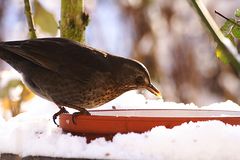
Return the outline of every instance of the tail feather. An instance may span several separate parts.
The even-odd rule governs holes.
[[[4,48],[5,42],[0,42],[0,59],[1,59],[7,63],[11,66],[16,70],[19,72],[23,72],[22,71],[25,67],[22,65],[25,64],[27,65],[29,62],[25,59],[8,50]]]

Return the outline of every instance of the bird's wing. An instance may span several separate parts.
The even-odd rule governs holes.
[[[109,54],[97,50],[90,47],[85,46],[67,39],[59,38],[42,38],[42,39],[19,41],[5,42],[3,46],[6,49],[38,65],[47,69],[58,73],[62,75],[70,76],[75,79],[88,81],[92,74],[98,71],[106,73],[111,72],[111,65],[109,59]]]

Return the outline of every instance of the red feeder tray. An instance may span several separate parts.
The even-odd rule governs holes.
[[[91,116],[81,115],[74,117],[76,124],[73,124],[71,114],[60,114],[60,126],[64,132],[69,132],[75,135],[87,136],[88,141],[94,139],[98,137],[104,137],[107,139],[111,139],[115,134],[120,133],[127,133],[131,132],[142,133],[151,129],[157,126],[164,126],[168,128],[171,128],[175,126],[180,125],[183,123],[193,121],[191,122],[214,120],[219,120],[225,123],[235,125],[240,125],[240,111],[228,111],[218,110],[186,109],[126,109],[122,110],[94,110],[90,111]]]

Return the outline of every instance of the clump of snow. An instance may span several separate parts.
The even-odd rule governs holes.
[[[62,129],[54,125],[52,121],[52,114],[59,110],[55,105],[47,101],[43,101],[37,97],[31,101],[24,104],[23,109],[25,111],[17,116],[6,121],[0,115],[0,153],[11,153],[18,154],[23,157],[31,155],[44,156],[74,158],[114,159],[168,159],[172,160],[199,159],[238,159],[240,155],[238,148],[240,141],[240,126],[235,126],[224,123],[220,121],[193,122],[187,123],[168,129],[163,126],[159,126],[141,134],[136,133],[120,134],[115,135],[112,141],[107,141],[103,138],[99,138],[88,143],[86,142],[86,138],[69,134],[63,133]],[[134,92],[128,92],[115,100],[99,108],[101,109],[112,108],[112,106],[119,108],[133,108],[137,107],[152,108],[161,108],[194,109],[199,107],[193,104],[182,104],[171,102],[164,102],[161,100],[147,100],[141,95]],[[239,110],[240,106],[230,101],[213,104],[209,106],[205,106],[202,108],[211,109],[234,110]]]
[[[5,71],[1,71],[0,76],[1,81],[0,82],[0,87],[2,87],[6,85],[10,80],[16,79],[20,79],[22,78],[20,74],[15,70],[12,68],[9,70]]]
[[[61,129],[54,126],[49,118],[45,117],[32,118],[25,121],[18,117],[17,118],[1,125],[0,134],[0,140],[1,144],[0,149],[0,153],[15,153],[22,156],[35,155],[58,157],[72,157],[108,159],[172,159],[170,160],[179,159],[235,159],[240,156],[238,148],[240,141],[240,126],[235,126],[227,125],[219,121],[215,121],[191,123],[185,123],[180,126],[177,126],[171,129],[167,129],[163,126],[155,127],[151,131],[141,134],[134,133],[124,134],[117,134],[112,141],[107,141],[101,137],[87,144],[85,138],[62,133]]]
[[[183,109],[197,109],[201,108],[204,109],[208,109],[227,110],[240,111],[240,109],[239,105],[229,100],[225,102],[219,103],[214,103],[210,105],[206,106],[198,106],[192,103],[188,104],[181,103],[169,102],[163,101],[163,99],[156,99],[152,100],[147,99],[141,94],[137,94],[137,91],[129,91],[120,96],[114,100],[98,108],[94,108],[94,110],[99,109],[112,109],[113,107],[116,109],[124,109],[128,108],[137,109]]]

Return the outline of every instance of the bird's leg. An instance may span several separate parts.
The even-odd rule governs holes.
[[[57,117],[61,114],[64,113],[69,113],[64,107],[60,106],[58,106],[60,110],[56,113],[53,115],[53,121],[59,128],[59,126],[56,122]]]
[[[76,117],[79,115],[92,115],[84,108],[79,108],[79,110],[78,108],[79,112],[74,112],[72,115],[72,120],[73,124],[76,124],[75,120],[75,116]]]

